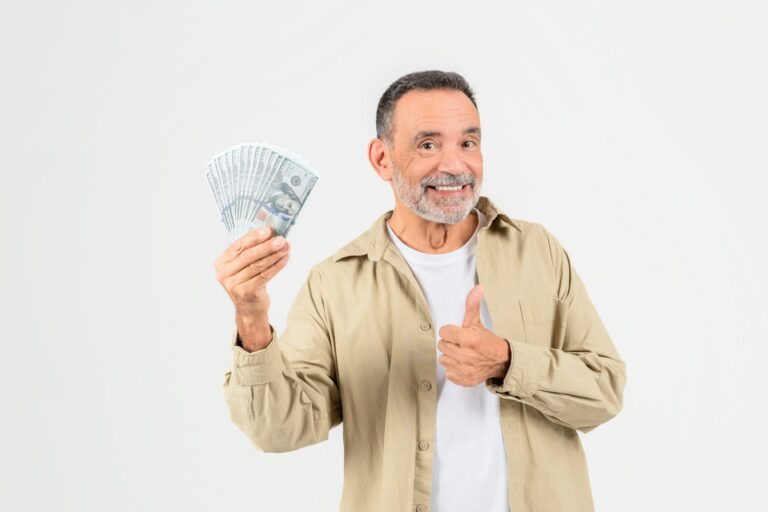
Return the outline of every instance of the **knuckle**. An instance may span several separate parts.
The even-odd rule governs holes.
[[[258,268],[262,263],[262,261],[259,257],[259,259],[254,259],[245,267],[251,270]]]
[[[241,270],[241,273],[243,273],[243,275],[248,276],[253,275],[254,271],[256,268],[256,264],[257,263],[253,262],[248,264]]]
[[[260,253],[259,249],[260,245],[258,245],[251,247],[243,252],[243,257],[247,260],[253,260],[257,259],[257,258]]]

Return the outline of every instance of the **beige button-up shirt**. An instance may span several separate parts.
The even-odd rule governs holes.
[[[437,349],[434,329],[427,301],[409,266],[387,236],[386,223],[393,210],[381,215],[366,232],[313,267],[289,311],[286,329],[278,336],[272,327],[273,339],[266,348],[249,354],[238,344],[236,330],[232,337],[233,362],[222,386],[231,419],[259,451],[283,452],[326,440],[330,429],[344,421],[344,484],[340,508],[341,512],[429,511],[432,479],[432,450],[436,428]],[[501,425],[508,467],[508,492],[512,512],[594,511],[586,460],[577,430],[586,433],[615,416],[622,408],[626,369],[564,248],[541,224],[508,217],[484,195],[475,206],[487,216],[478,232],[477,271],[496,334],[509,342],[512,358],[505,379],[487,379],[485,389],[499,396]]]

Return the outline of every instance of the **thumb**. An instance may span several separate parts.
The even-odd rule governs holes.
[[[480,284],[476,284],[470,291],[467,297],[466,302],[464,320],[463,318],[462,327],[468,327],[474,324],[481,324],[480,309],[480,303],[483,296],[484,290],[483,286]]]

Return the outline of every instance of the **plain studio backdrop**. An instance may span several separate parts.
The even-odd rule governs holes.
[[[207,160],[230,145],[262,140],[299,152],[319,171],[319,181],[290,235],[292,260],[270,284],[271,320],[279,332],[310,267],[358,235],[394,203],[390,186],[376,176],[366,158],[366,144],[375,135],[375,104],[386,87],[404,73],[430,68],[461,72],[475,89],[483,127],[484,192],[511,216],[541,223],[563,242],[628,369],[624,411],[589,434],[582,434],[597,511],[765,511],[764,481],[768,475],[768,448],[765,437],[768,250],[764,231],[768,127],[766,57],[768,12],[764,1],[661,1],[637,2],[164,2],[3,2],[0,14],[0,91],[1,207],[0,509],[10,511],[337,510],[341,493],[343,460],[342,425],[332,430],[328,441],[290,453],[262,453],[230,422],[221,387],[232,358],[229,345],[234,326],[233,306],[215,277],[214,260],[226,247],[226,235],[204,178]]]

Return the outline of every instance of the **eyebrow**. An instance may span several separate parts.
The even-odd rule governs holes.
[[[428,131],[422,130],[417,133],[412,140],[414,142],[422,138],[427,137],[439,137],[443,135],[443,133],[438,131]],[[481,136],[481,132],[479,128],[474,126],[466,129],[461,133],[464,135],[473,133]]]

